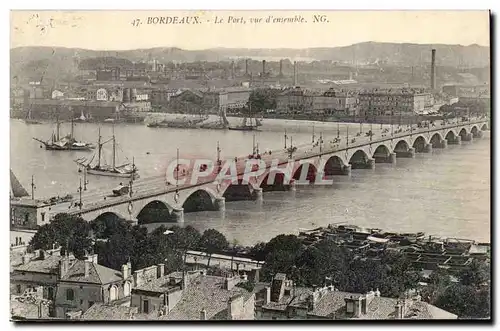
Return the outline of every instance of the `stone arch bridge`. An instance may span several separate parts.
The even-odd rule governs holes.
[[[459,122],[451,124],[385,132],[377,136],[367,137],[346,137],[335,143],[323,143],[319,146],[298,149],[291,155],[285,152],[273,152],[273,160],[278,162],[273,164],[271,158],[263,159],[266,163],[264,171],[257,176],[250,176],[249,172],[238,173],[238,180],[217,180],[213,177],[193,184],[187,184],[179,186],[166,185],[163,177],[145,179],[134,184],[131,195],[106,198],[103,192],[92,192],[83,197],[81,208],[71,203],[56,205],[50,213],[52,217],[56,214],[62,212],[80,216],[89,221],[102,217],[119,217],[134,223],[143,223],[152,222],[159,218],[163,221],[182,222],[185,212],[208,210],[225,211],[225,202],[244,199],[262,199],[262,191],[277,190],[294,190],[297,185],[321,182],[333,175],[349,175],[352,169],[373,169],[376,163],[395,163],[399,157],[414,157],[415,153],[429,153],[434,148],[446,148],[448,144],[459,144],[463,141],[471,141],[476,138],[481,138],[484,130],[488,130],[488,120],[478,120],[469,122]],[[244,182],[245,173],[249,182]]]

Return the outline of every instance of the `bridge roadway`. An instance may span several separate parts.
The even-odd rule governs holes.
[[[178,186],[166,183],[166,177],[163,175],[145,178],[140,178],[134,181],[132,187],[132,196],[112,196],[112,188],[84,191],[82,193],[82,209],[78,205],[80,193],[72,193],[73,201],[52,206],[50,216],[54,216],[59,213],[79,214],[83,216],[91,211],[93,215],[98,210],[109,210],[115,206],[134,202],[148,198],[152,198],[177,192],[189,191],[205,185],[213,184],[217,176],[215,171],[210,175],[199,179],[196,184],[186,183]],[[332,153],[351,150],[408,137],[443,131],[456,128],[478,126],[479,131],[484,125],[488,126],[488,120],[483,118],[469,121],[463,121],[457,119],[435,122],[433,126],[420,128],[416,125],[394,126],[393,134],[391,134],[391,128],[387,128],[385,134],[382,130],[370,138],[365,132],[360,136],[355,132],[347,137],[342,137],[337,141],[330,138],[328,142],[323,136],[323,143],[319,144],[318,142],[295,146],[297,149],[293,154],[292,160],[297,161],[304,160]],[[290,160],[289,151],[282,149],[260,154],[261,158],[266,164],[268,171],[272,161],[278,159],[280,165],[285,164]],[[237,157],[237,171],[239,179],[245,172],[245,162],[248,158],[248,155]],[[188,171],[186,178],[188,183],[190,174]],[[218,195],[214,191],[212,195]],[[181,205],[176,208],[182,209]]]

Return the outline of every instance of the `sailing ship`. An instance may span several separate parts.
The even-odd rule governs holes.
[[[28,124],[41,124],[41,122],[36,120],[32,118],[32,112],[31,105],[30,105],[27,116],[26,117],[24,120],[25,123]]]
[[[255,117],[251,118],[244,117],[242,123],[242,125],[233,127],[229,127],[229,130],[250,131],[259,131],[258,127],[262,125],[261,121]]]
[[[226,114],[225,110],[221,110],[219,113],[219,117],[217,121],[204,123],[200,125],[200,128],[205,129],[218,129],[222,130],[224,129],[228,129],[229,125],[229,122],[226,116]]]
[[[57,118],[56,127],[56,133],[52,134],[51,140],[47,141],[42,140],[37,138],[32,138],[35,140],[43,144],[46,150],[51,150],[66,151],[71,150],[86,151],[91,151],[94,147],[92,144],[84,142],[77,141],[74,137],[74,123],[72,119],[71,124],[71,133],[60,139],[60,123]]]
[[[249,118],[248,117],[244,117],[242,123],[242,125],[234,127],[229,127],[229,130],[250,131],[259,131],[258,126],[262,126],[262,122],[254,116]],[[250,104],[249,113],[252,113],[251,109],[251,105]]]
[[[114,128],[112,138],[103,142],[101,140],[100,127],[99,129],[97,149],[90,159],[83,157],[74,161],[85,170],[89,174],[115,177],[130,178],[135,179],[139,178],[138,170],[133,161],[131,164],[128,160],[122,164],[118,164],[117,159],[117,152],[116,154],[117,146],[116,139],[114,133]],[[111,165],[108,165],[103,155],[103,146],[111,141],[112,144],[112,156]]]

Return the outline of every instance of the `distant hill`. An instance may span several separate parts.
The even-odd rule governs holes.
[[[237,57],[270,58],[276,60],[280,58],[322,60],[363,64],[368,63],[409,66],[430,63],[431,48],[437,49],[436,60],[438,66],[453,66],[482,67],[489,66],[490,60],[490,48],[477,45],[464,46],[460,45],[391,43],[365,42],[343,47],[314,48],[300,49],[249,49],[217,48],[202,50],[185,50],[177,48],[158,48],[117,51],[99,51],[74,48],[52,47],[18,47],[10,50],[11,62],[11,78],[21,80],[39,79],[42,75],[48,80],[54,80],[72,77],[78,73],[79,66],[87,68],[95,61],[89,59],[101,57],[119,59],[120,63],[143,62],[154,59],[160,62],[170,62],[219,61]]]

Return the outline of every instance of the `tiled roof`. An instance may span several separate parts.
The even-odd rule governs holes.
[[[185,289],[182,295],[182,299],[177,304],[168,315],[161,317],[161,319],[172,320],[200,320],[200,311],[206,309],[206,316],[207,320],[214,319],[227,319],[227,307],[229,299],[239,294],[243,294],[245,296],[244,300],[248,298],[251,293],[244,289],[236,286],[231,290],[224,290],[224,277],[208,276],[200,275],[192,281],[189,287]]]
[[[70,268],[68,272],[62,279],[64,281],[78,282],[100,284],[106,284],[111,283],[117,281],[123,280],[122,273],[116,270],[102,266],[98,264],[94,263],[89,263],[89,276],[85,278],[85,261],[79,260],[72,266]]]
[[[132,290],[139,290],[153,292],[164,293],[169,289],[175,287],[169,284],[171,278],[175,278],[177,280],[182,280],[182,272],[174,272],[159,278],[153,279],[137,286]],[[194,277],[190,274],[188,274],[188,277]]]
[[[312,317],[316,316],[321,318],[342,319],[347,319],[356,318],[346,312],[345,303],[345,298],[358,298],[361,294],[337,291],[325,291],[323,296],[317,300],[313,310],[308,310],[308,315]],[[383,319],[396,319],[396,307],[398,300],[394,298],[382,297],[374,297],[368,306],[366,314],[361,314],[360,319],[378,320]],[[405,314],[404,319],[456,319],[457,316],[427,303],[420,301],[414,301],[410,305]],[[298,307],[308,307],[308,296],[313,293],[311,288],[296,288],[294,294],[292,290],[293,297],[289,296],[284,296],[280,302],[271,302],[263,306],[264,309],[280,310],[285,311],[289,306]]]
[[[19,318],[24,319],[31,319],[48,318],[48,308],[46,305],[42,305],[42,316],[39,316],[39,308],[40,302],[30,302],[32,303],[25,302],[21,302],[16,299],[11,297],[10,304],[11,313],[11,317]]]
[[[134,314],[137,313],[138,307],[129,307],[113,305],[108,305],[101,303],[94,303],[79,319],[88,320],[99,320],[103,321],[110,320],[127,320],[134,319]]]
[[[63,256],[57,255],[51,255],[53,256],[48,256],[43,259],[36,259],[29,262],[25,264],[22,264],[14,268],[15,271],[29,272],[33,272],[53,274],[57,274],[59,267],[59,262]]]

